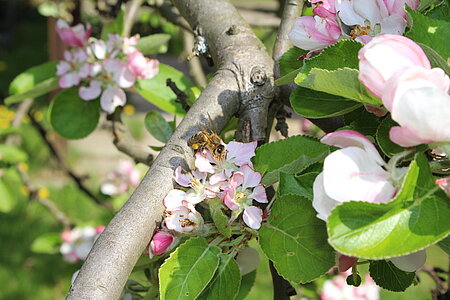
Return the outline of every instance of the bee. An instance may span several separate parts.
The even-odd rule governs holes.
[[[211,153],[214,159],[221,161],[224,160],[227,152],[224,145],[222,140],[217,134],[213,132],[209,132],[205,130],[202,130],[192,136],[188,141],[188,145],[194,149],[194,151],[202,152],[204,150],[209,150]]]

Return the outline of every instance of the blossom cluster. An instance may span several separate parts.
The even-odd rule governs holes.
[[[390,129],[390,140],[404,147],[408,147],[429,143],[450,144],[450,97],[449,93],[450,81],[449,77],[441,68],[431,68],[430,62],[420,46],[404,36],[386,34],[375,38],[359,51],[359,79],[371,93],[382,99],[384,107],[391,112],[391,118],[400,125]]]
[[[131,187],[135,187],[140,183],[141,174],[137,168],[135,167],[134,163],[128,160],[120,160],[118,165],[116,169],[111,172],[107,175],[107,180],[100,187],[101,192],[106,195],[113,196],[121,194],[127,191]]]
[[[175,171],[174,178],[175,182],[186,189],[173,189],[168,193],[163,202],[165,209],[165,215],[162,229],[158,230],[153,237],[149,250],[150,256],[164,253],[176,241],[179,234],[192,234],[202,228],[204,221],[200,213],[196,210],[195,205],[214,198],[219,198],[230,211],[229,225],[241,215],[245,224],[253,229],[258,230],[261,225],[263,214],[262,209],[253,205],[253,200],[260,203],[268,203],[265,188],[261,183],[262,175],[253,169],[251,159],[255,154],[257,142],[241,143],[232,141],[225,146],[226,156],[222,158],[214,157],[209,150],[204,150],[195,154],[195,170],[186,173],[180,166]]]
[[[82,228],[76,227],[71,230],[66,230],[61,233],[61,237],[63,242],[60,248],[60,252],[63,256],[64,260],[71,263],[75,263],[81,260],[85,260],[99,235],[104,231],[105,226],[99,226],[95,227],[86,227]]]
[[[346,284],[346,278],[351,275],[351,271],[346,272],[335,276],[333,278],[325,281],[323,285],[321,294],[320,295],[320,299],[325,300],[338,300],[342,299],[365,300],[376,300],[380,299],[379,288],[375,283],[370,276],[366,275],[365,278],[364,283],[357,287]]]
[[[126,96],[123,89],[132,87],[137,79],[151,78],[157,74],[159,62],[154,59],[146,58],[136,47],[140,35],[124,38],[117,34],[109,34],[107,41],[92,38],[90,24],[85,27],[81,24],[71,27],[64,20],[58,20],[56,30],[62,41],[72,48],[64,53],[64,58],[57,66],[57,74],[60,78],[59,83],[60,88],[69,88],[75,86],[79,86],[78,92],[80,97],[87,101],[97,99],[100,95],[100,104],[102,109],[109,114],[113,113],[116,107],[126,105]]]
[[[396,34],[403,34],[406,27],[406,13],[404,8],[405,4],[415,10],[420,2],[417,0],[309,0],[313,8],[313,12],[314,16],[304,16],[297,19],[289,35],[289,39],[294,45],[302,49],[314,51],[336,43],[342,39],[354,39],[362,43],[366,44],[376,35],[385,33]]]
[[[361,201],[375,203],[385,203],[391,201],[397,193],[406,170],[405,168],[396,168],[394,164],[386,164],[371,141],[361,134],[352,130],[342,130],[325,135],[321,140],[322,143],[340,148],[326,157],[324,161],[323,171],[316,178],[313,185],[313,200],[312,204],[317,213],[317,217],[327,222],[332,210],[341,203],[352,201]],[[425,249],[405,256],[390,258],[391,262],[398,268],[408,272],[414,271],[425,263],[426,255]],[[356,259],[351,262],[356,264]]]

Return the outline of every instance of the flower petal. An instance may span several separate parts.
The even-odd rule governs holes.
[[[390,258],[389,260],[398,268],[406,272],[414,272],[422,266],[423,266],[426,260],[426,253],[425,249],[406,255],[398,257]]]
[[[251,228],[255,230],[257,230],[261,227],[262,217],[262,211],[260,208],[253,206],[247,206],[244,211],[243,215],[243,219],[245,223],[246,224]]]
[[[117,87],[111,86],[110,86],[106,88],[106,89],[102,94],[100,101],[101,106],[103,110],[109,114],[112,114],[115,110],[117,106],[121,106],[125,105],[126,101],[126,97],[125,92],[121,89]]]
[[[171,210],[177,207],[183,206],[183,202],[186,201],[186,192],[176,189],[172,189],[166,196],[163,201],[163,203],[167,210]]]
[[[324,188],[323,177],[323,172],[316,177],[313,186],[313,198],[312,205],[318,214],[317,215],[318,218],[326,222],[332,210],[340,203],[327,195]]]
[[[81,86],[79,89],[79,96],[84,100],[91,100],[95,99],[99,97],[101,93],[101,84],[99,81],[93,80],[90,83],[89,87]]]

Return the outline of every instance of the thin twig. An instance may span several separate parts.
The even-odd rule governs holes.
[[[169,78],[166,81],[166,85],[170,88],[177,97],[177,98],[175,101],[181,104],[183,108],[186,112],[189,111],[190,107],[188,103],[187,102],[187,95],[177,87],[176,83],[174,82]]]
[[[119,151],[127,155],[131,158],[137,163],[142,163],[148,166],[151,166],[153,159],[153,155],[147,150],[142,148],[142,146],[135,143],[133,139],[130,135],[121,121],[120,116],[120,111],[116,111],[111,119],[112,123],[113,143]]]
[[[178,12],[175,7],[173,7],[169,1],[164,1],[159,5],[158,6],[158,1],[156,1],[156,6],[154,6],[160,13],[162,17],[163,17],[168,21],[178,26],[184,30],[185,30],[192,33],[192,30],[190,26],[187,22]]]
[[[61,157],[56,149],[51,142],[47,139],[47,132],[43,126],[34,118],[33,114],[29,112],[28,115],[30,119],[32,124],[36,129],[40,135],[42,139],[47,146],[53,156],[60,166],[63,171],[74,181],[78,188],[82,191],[97,204],[109,210],[113,210],[112,206],[108,203],[102,201],[92,192],[85,186],[81,177],[77,175],[69,168]]]
[[[194,57],[188,60],[188,65],[190,73],[193,79],[195,84],[201,87],[205,87],[207,83],[206,77],[203,70],[199,57]],[[189,31],[182,29],[183,43],[184,51],[188,56],[192,51],[194,47],[194,41],[193,34]]]
[[[131,32],[134,22],[136,15],[144,0],[132,0],[129,6],[125,17],[123,33],[124,33],[124,36],[129,36]]]
[[[15,168],[18,172],[18,173],[21,178],[23,184],[26,188],[29,194],[29,199],[36,201],[48,209],[58,222],[60,222],[64,227],[64,229],[68,229],[72,227],[73,224],[65,213],[59,209],[57,205],[52,201],[46,198],[42,198],[39,194],[37,189],[33,188],[30,183],[28,176],[20,167]]]

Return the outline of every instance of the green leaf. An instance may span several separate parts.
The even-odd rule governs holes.
[[[231,228],[228,224],[229,219],[221,209],[225,207],[224,206],[219,198],[213,198],[215,199],[210,199],[209,204],[212,219],[213,219],[215,225],[221,234],[228,238],[232,237],[231,236]]]
[[[445,1],[441,0],[421,0],[416,10],[419,12],[423,13],[431,8],[436,6]]]
[[[291,282],[298,283],[303,283],[312,281],[327,273],[331,267],[335,266],[335,254],[333,250],[327,242],[327,236],[325,223],[316,217],[316,211],[313,209],[311,201],[296,195],[286,195],[276,199],[267,223],[259,230],[260,244],[262,249],[269,259],[273,261],[278,273]]]
[[[0,144],[0,161],[2,161],[8,163],[16,163],[26,161],[28,158],[28,154],[16,146],[4,144]]]
[[[10,84],[9,88],[9,92],[11,95],[15,95],[24,93],[30,90],[40,83],[51,78],[55,77],[57,61],[50,61],[37,66],[35,66],[18,75]]]
[[[445,21],[431,18],[423,15],[418,12],[411,9],[407,8],[411,25],[411,29],[407,32],[406,36],[418,43],[424,44],[435,50],[436,52],[446,60],[450,57],[450,47],[448,47],[448,41],[450,30],[450,23]]]
[[[241,280],[241,276],[238,264],[233,258],[234,257],[224,254],[219,254],[220,261],[219,266],[216,273],[211,281],[209,285],[204,291],[197,299],[202,300],[214,300],[231,299],[235,299],[239,291]]]
[[[307,118],[322,118],[342,115],[354,110],[361,106],[360,103],[341,97],[305,88],[301,87],[297,87],[290,95],[290,102],[292,107],[296,113]]]
[[[357,287],[361,285],[361,278],[359,274],[351,274],[346,278],[346,282],[349,286],[350,285]]]
[[[66,139],[79,139],[87,136],[96,128],[100,115],[99,100],[85,101],[79,97],[77,88],[71,88],[62,91],[56,95],[49,108],[49,114],[50,122],[56,132]]]
[[[358,52],[362,48],[362,44],[353,40],[346,39],[329,46],[322,50],[320,54],[308,59],[304,60],[303,68],[297,77],[295,82],[299,84],[302,80],[307,78],[312,69],[320,69],[332,71],[344,68],[348,68],[358,70],[359,66]]]
[[[242,277],[239,292],[236,298],[238,300],[244,300],[247,296],[254,284],[256,276],[256,270],[255,270],[243,276]]]
[[[400,292],[406,290],[412,283],[415,277],[415,272],[405,272],[397,268],[392,262],[388,261],[381,260],[379,261],[371,261],[369,269],[370,275],[372,277],[376,284],[385,289],[396,292]]]
[[[138,44],[137,42],[136,48],[145,55],[148,55],[162,53],[166,53],[168,49],[168,43],[171,37],[169,34],[168,34],[158,33],[160,34],[155,34],[149,35],[139,39]]]
[[[350,127],[348,128],[359,132],[365,135],[374,136],[381,120],[373,114],[368,112],[365,107],[361,107],[345,115],[344,118],[345,123]]]
[[[450,67],[448,63],[434,50],[428,46],[420,43],[418,43],[428,58],[433,68],[439,68],[443,69],[446,74],[450,76]]]
[[[9,105],[20,102],[26,99],[33,99],[48,93],[57,88],[58,88],[58,79],[57,77],[53,77],[38,83],[32,88],[23,93],[10,96],[4,99],[5,104]]]
[[[254,164],[256,170],[264,175],[262,183],[266,185],[270,185],[278,181],[280,172],[283,172],[289,174],[295,174],[300,172],[311,164],[321,160],[329,153],[329,146],[321,143],[317,140],[311,137],[298,135],[274,142],[269,143],[257,148],[256,155],[253,160]]]
[[[345,67],[345,68],[330,71],[316,68],[311,69],[308,76],[305,79],[304,74],[301,73],[296,77],[295,82],[300,86],[342,97],[366,104],[377,106],[382,104],[381,100],[370,93],[358,79],[358,70]]]
[[[377,130],[376,135],[376,139],[379,146],[383,153],[389,157],[391,157],[395,154],[404,151],[404,148],[398,145],[391,141],[389,135],[390,129],[394,126],[399,126],[396,122],[392,120],[390,116],[386,116],[386,117],[380,124]]]
[[[62,241],[60,233],[45,233],[45,234],[38,236],[33,242],[31,246],[31,250],[36,253],[39,253],[54,254],[59,252],[59,248]]]
[[[102,40],[108,40],[108,35],[111,34],[118,34],[123,37],[124,31],[125,14],[123,10],[120,10],[120,11],[115,19],[111,22],[103,26],[101,37]]]
[[[299,69],[303,66],[303,61],[304,61],[302,57],[308,53],[309,51],[298,48],[294,46],[284,53],[280,59],[279,62],[280,77],[282,77],[294,71],[298,73]]]
[[[169,66],[160,63],[158,73],[155,77],[148,79],[138,79],[138,85],[134,87],[140,95],[159,108],[167,112],[184,116],[185,112],[180,104],[176,102],[176,96],[166,84],[166,80],[169,78],[176,83],[177,87],[181,90],[184,90],[188,87],[192,87],[193,85],[191,81],[181,72]]]
[[[11,211],[14,207],[16,203],[14,195],[8,187],[8,185],[2,180],[4,179],[0,177],[0,212],[5,213],[7,213]]]
[[[295,79],[299,73],[301,69],[299,67],[299,69],[292,71],[291,72],[276,80],[275,81],[274,83],[278,86],[279,86],[296,82],[295,81]]]
[[[450,218],[450,209],[447,201],[433,194],[420,202],[404,207],[395,206],[388,204],[377,204],[361,202],[347,202],[334,209],[328,220],[329,243],[338,251],[349,256],[372,259],[377,259],[403,255],[415,252],[437,242],[446,236],[450,231],[450,226],[448,222]]]
[[[186,94],[187,98],[187,104],[190,106],[192,106],[196,101],[199,97],[203,89],[199,87],[195,86],[191,86],[193,87],[189,87],[183,91]]]
[[[437,19],[445,21],[450,22],[450,16],[449,12],[450,10],[450,6],[449,1],[443,0],[436,0],[437,4],[433,6],[430,7],[424,14],[428,17],[433,19]]]
[[[277,191],[277,195],[282,195],[293,194],[301,196],[312,201],[313,197],[313,183],[319,172],[312,172],[298,175],[287,174],[285,173],[280,173],[280,178],[279,185]]]
[[[149,132],[151,134],[158,140],[164,143],[166,143],[173,134],[173,130],[169,124],[162,116],[158,111],[150,111],[146,116],[144,122],[146,128]]]
[[[160,296],[161,300],[192,299],[196,299],[212,279],[219,264],[219,256],[220,250],[217,246],[209,245],[204,238],[196,237],[188,240],[177,248],[164,263],[159,269],[160,289]]]
[[[423,154],[418,154],[415,159],[410,165],[401,188],[396,197],[389,204],[378,204],[354,201],[341,204],[333,210],[327,224],[330,244],[338,251],[344,254],[361,258],[376,259],[386,258],[408,254],[417,251],[437,242],[445,237],[450,231],[450,203],[440,195],[439,191],[432,195],[428,195],[432,189],[436,189],[429,168],[427,160]]]
[[[441,240],[438,244],[438,246],[450,256],[450,236],[447,236],[445,239]]]

